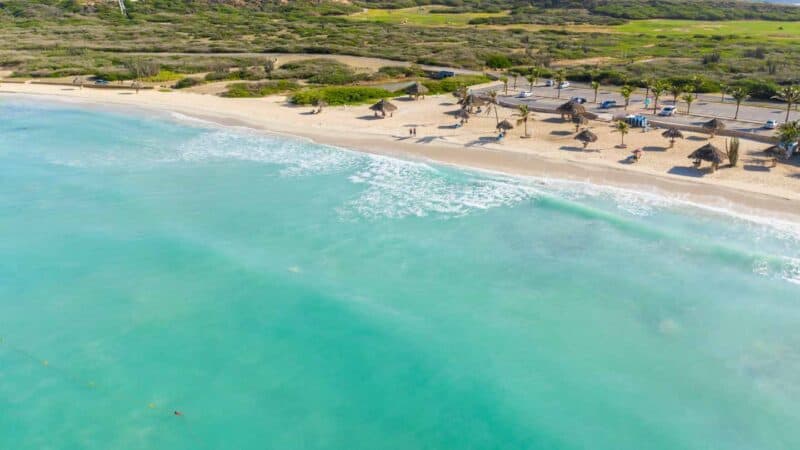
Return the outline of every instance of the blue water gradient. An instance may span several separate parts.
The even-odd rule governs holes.
[[[720,214],[650,195],[569,182],[512,178],[360,154],[304,141],[147,116],[5,99],[0,102],[0,449],[637,449],[800,449],[800,227],[795,224]]]

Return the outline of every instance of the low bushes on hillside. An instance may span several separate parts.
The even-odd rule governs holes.
[[[332,87],[325,87],[304,89],[295,93],[290,100],[292,103],[300,105],[310,105],[315,104],[318,100],[323,100],[330,105],[358,104],[365,103],[375,100],[392,97],[392,93],[384,89],[370,87],[350,86]]]
[[[227,97],[241,98],[262,97],[282,93],[290,92],[299,89],[300,85],[296,81],[282,80],[274,80],[265,82],[253,83],[235,83],[227,86],[227,91],[221,95]]]
[[[203,84],[203,81],[199,79],[190,77],[187,77],[180,80],[172,86],[175,89],[182,89],[191,87]]]

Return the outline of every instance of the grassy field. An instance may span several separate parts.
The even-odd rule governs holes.
[[[758,20],[746,21],[705,21],[658,19],[650,20],[634,20],[622,25],[576,25],[566,24],[562,26],[527,24],[499,25],[479,25],[480,28],[507,29],[521,29],[532,32],[551,29],[591,33],[618,33],[641,34],[654,38],[658,36],[688,37],[734,36],[744,38],[755,38],[780,41],[800,39],[800,25],[796,22],[782,22]],[[449,14],[431,13],[431,9],[440,10],[447,8],[426,6],[426,7],[398,9],[371,9],[348,16],[349,20],[436,27],[441,26],[463,27],[470,26],[470,19],[508,16],[508,12],[494,13],[457,13]]]
[[[429,13],[433,9],[441,10],[446,8],[440,7],[429,7],[397,9],[372,9],[348,16],[350,20],[370,21],[375,22],[397,24],[405,24],[421,26],[467,26],[470,20],[478,18],[499,17],[504,17],[508,15],[508,12],[496,13],[455,13],[451,14]]]
[[[720,21],[716,22],[706,21],[672,20],[635,20],[623,25],[606,27],[606,31],[617,32],[623,32],[652,35],[677,36],[683,36],[692,37],[696,35],[708,36],[717,35],[727,36],[734,35],[742,37],[755,37],[765,39],[800,39],[800,24],[793,22],[755,21]],[[599,27],[591,27],[595,30]]]

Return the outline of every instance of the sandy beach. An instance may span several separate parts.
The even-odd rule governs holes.
[[[782,162],[772,168],[762,150],[769,145],[742,139],[738,167],[724,167],[712,174],[707,171],[708,162],[698,172],[687,157],[693,150],[709,142],[708,136],[688,133],[671,148],[659,129],[644,133],[639,129],[631,129],[625,140],[628,148],[618,148],[621,137],[608,122],[590,122],[588,128],[600,138],[585,151],[575,138],[575,125],[554,115],[536,113],[528,126],[531,138],[524,138],[522,125],[510,131],[502,143],[496,140],[495,113],[475,115],[464,127],[455,127],[458,121],[452,114],[459,108],[453,96],[434,96],[416,101],[400,98],[392,101],[400,108],[390,118],[375,118],[367,106],[328,107],[320,114],[309,114],[312,108],[289,106],[283,96],[257,99],[231,99],[197,93],[148,91],[137,93],[117,90],[81,89],[65,86],[1,83],[1,95],[44,96],[48,99],[91,105],[127,107],[178,113],[224,125],[239,126],[309,138],[317,142],[383,155],[422,160],[518,175],[585,181],[662,195],[715,208],[723,208],[746,214],[768,213],[772,217],[795,221],[800,218],[800,166],[795,162]],[[626,160],[635,148],[643,148],[643,158],[633,165]],[[498,116],[516,123],[515,110],[501,108]],[[714,137],[710,142],[721,148],[725,147],[725,137]],[[410,128],[417,128],[416,137],[408,135]]]

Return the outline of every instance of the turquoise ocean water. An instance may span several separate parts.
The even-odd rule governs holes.
[[[734,217],[651,196],[575,183],[513,178],[359,154],[303,141],[141,114],[91,110],[5,98],[0,111],[0,449],[617,449],[795,449],[800,447],[800,235],[799,225]]]

